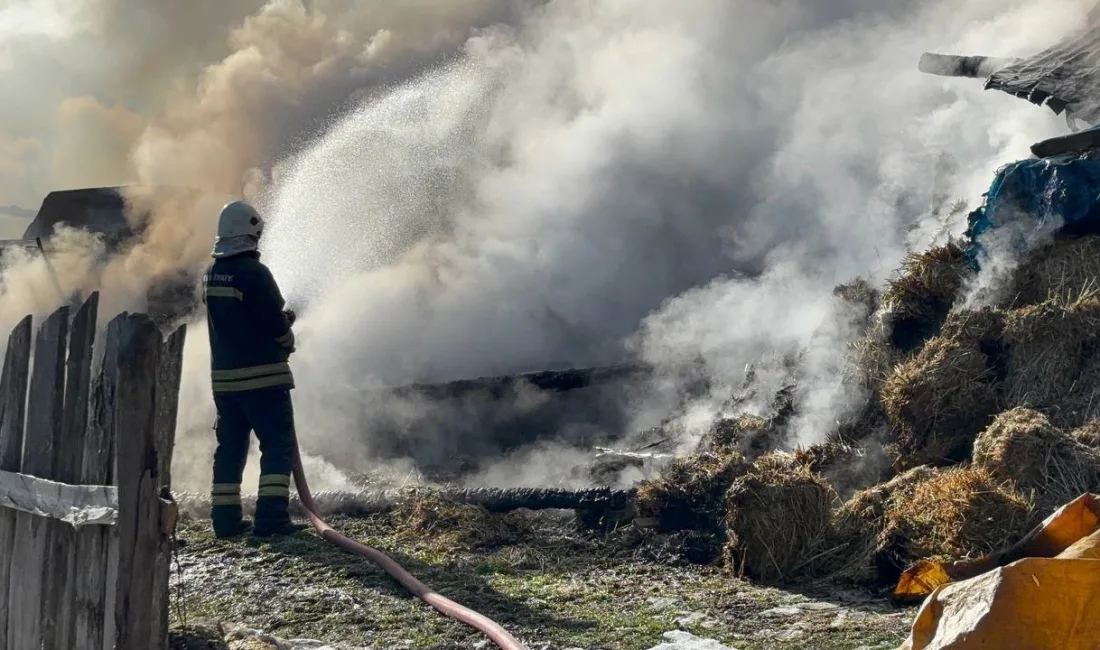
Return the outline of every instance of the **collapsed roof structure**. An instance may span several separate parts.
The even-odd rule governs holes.
[[[53,268],[50,262],[51,245],[50,241],[61,227],[87,231],[99,237],[104,245],[101,261],[123,252],[142,239],[151,216],[148,211],[137,206],[128,197],[131,191],[142,196],[152,192],[165,197],[195,197],[195,190],[173,187],[137,188],[114,186],[52,191],[47,195],[20,239],[0,241],[0,249],[22,248],[37,252],[44,256],[48,268],[53,276]],[[185,315],[196,308],[195,288],[197,279],[184,269],[152,280],[147,296],[149,314],[158,322],[172,321]],[[64,299],[71,300],[72,296],[66,296],[54,275],[55,286]],[[94,287],[80,288],[86,292]]]
[[[1100,126],[1100,3],[1089,12],[1080,29],[1053,46],[1026,58],[1002,58],[987,56],[966,56],[926,53],[922,55],[919,68],[922,72],[943,76],[985,78],[985,88],[1003,91],[1041,106],[1046,106],[1058,115],[1064,114],[1071,129],[1079,132],[1078,120],[1090,128]]]

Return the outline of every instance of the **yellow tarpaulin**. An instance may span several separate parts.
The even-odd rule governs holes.
[[[917,616],[910,637],[899,650],[958,650],[991,649],[1047,650],[1100,650],[1100,495],[1085,494],[1059,509],[1016,546],[982,560],[951,563],[922,562],[905,573],[895,589],[895,598],[901,602],[927,596]]]

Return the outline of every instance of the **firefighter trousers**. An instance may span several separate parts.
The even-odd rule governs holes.
[[[241,485],[252,433],[257,435],[261,457],[255,520],[256,531],[283,529],[290,524],[288,511],[289,491],[296,438],[293,411],[289,388],[272,388],[246,391],[216,394],[217,421],[215,427],[217,442],[213,466],[213,484],[211,494],[211,515],[215,531],[232,529],[242,523]]]

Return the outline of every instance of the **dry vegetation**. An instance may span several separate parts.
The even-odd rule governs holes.
[[[435,490],[425,490],[400,499],[391,514],[395,525],[395,539],[401,542],[422,542],[426,540],[439,549],[455,548],[482,549],[518,543],[530,538],[534,531],[525,518],[514,513],[493,514],[478,506],[451,501]]]

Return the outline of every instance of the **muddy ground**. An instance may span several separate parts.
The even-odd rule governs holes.
[[[801,592],[758,586],[723,574],[722,569],[685,563],[670,540],[646,535],[631,526],[604,534],[579,530],[571,513],[518,513],[509,516],[513,534],[457,548],[439,540],[453,538],[443,534],[412,535],[394,515],[333,519],[331,523],[346,534],[386,552],[434,589],[499,621],[533,650],[644,650],[660,644],[664,633],[678,629],[721,641],[738,650],[788,649],[861,650],[897,648],[906,636],[916,610],[893,608],[882,595],[835,588]],[[477,632],[447,619],[411,596],[377,566],[329,545],[310,531],[274,541],[213,539],[205,521],[183,521],[177,534],[183,542],[173,566],[172,615],[174,626],[206,621],[243,625],[286,639],[309,638],[346,647],[416,650],[464,650],[490,647]]]

